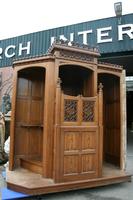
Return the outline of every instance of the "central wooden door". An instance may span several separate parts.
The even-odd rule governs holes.
[[[58,146],[59,144],[58,157],[57,162],[59,162],[58,168],[60,168],[58,176],[57,181],[68,181],[77,180],[90,179],[94,178],[99,177],[101,173],[101,169],[99,160],[101,151],[100,152],[99,139],[100,141],[98,122],[98,97],[87,97],[77,96],[77,97],[65,95],[62,92],[61,99],[61,125],[58,132]]]
[[[94,178],[98,177],[98,133],[97,128],[81,128],[77,127],[73,128],[63,128],[62,126],[61,131],[61,149],[62,147],[61,156],[61,161],[62,159],[61,166],[61,170],[62,178],[64,181],[75,180],[85,179]]]
[[[31,68],[29,69],[23,70],[18,73],[17,98],[16,96],[16,115],[15,136],[15,152],[16,158],[17,156],[20,161],[20,165],[25,168],[41,173],[42,171],[42,154],[43,142],[42,144],[43,138],[43,122],[44,90],[44,70],[40,68],[36,69],[37,68]]]

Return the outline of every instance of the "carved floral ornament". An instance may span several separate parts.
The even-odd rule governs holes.
[[[80,60],[85,61],[89,61],[94,62],[94,57],[89,55],[84,54],[76,52],[71,52],[63,50],[61,51],[60,52],[60,56],[66,58]]]
[[[56,50],[57,48],[59,51],[59,55],[57,55],[64,58],[75,59],[76,59],[84,61],[90,61],[94,62],[94,57],[93,53],[94,54],[98,56],[100,55],[97,48],[95,47],[91,47],[87,45],[83,44],[81,44],[74,42],[66,41],[58,39],[55,39],[55,40],[51,46],[49,48],[46,55],[50,55],[52,54],[54,49]],[[88,55],[88,50],[91,53],[89,54]],[[75,53],[76,48],[77,50]]]

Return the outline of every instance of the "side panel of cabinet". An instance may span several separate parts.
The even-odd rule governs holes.
[[[44,80],[45,76],[44,71],[38,70],[37,74],[35,74],[35,69],[32,69],[28,75],[23,72],[18,74],[17,90],[16,101],[16,105],[15,126],[15,154],[16,158],[33,159],[42,160],[42,152],[43,130],[43,114],[44,84]]]

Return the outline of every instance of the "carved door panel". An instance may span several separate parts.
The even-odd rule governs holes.
[[[98,116],[97,111],[98,113],[98,108],[97,97],[85,97],[79,96],[75,97],[62,94],[61,117],[61,125],[60,130],[58,133],[59,149],[58,160],[60,169],[59,173],[59,177],[56,181],[66,181],[79,180],[95,178],[100,176],[99,157],[100,152],[99,149],[99,137]]]
[[[64,181],[76,180],[94,178],[98,177],[98,133],[97,128],[80,128],[76,127],[78,128],[62,128],[61,131],[61,180]]]

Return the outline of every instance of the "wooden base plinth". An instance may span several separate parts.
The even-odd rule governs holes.
[[[14,171],[8,171],[7,169],[7,187],[12,190],[19,192],[28,194],[33,195],[43,194],[57,192],[73,190],[86,188],[90,188],[107,185],[131,181],[131,176],[120,170],[112,169],[111,170],[107,167],[106,166],[103,170],[103,177],[95,179],[83,180],[70,182],[60,183],[56,183],[51,179],[42,178],[41,174],[37,174],[21,168]]]

